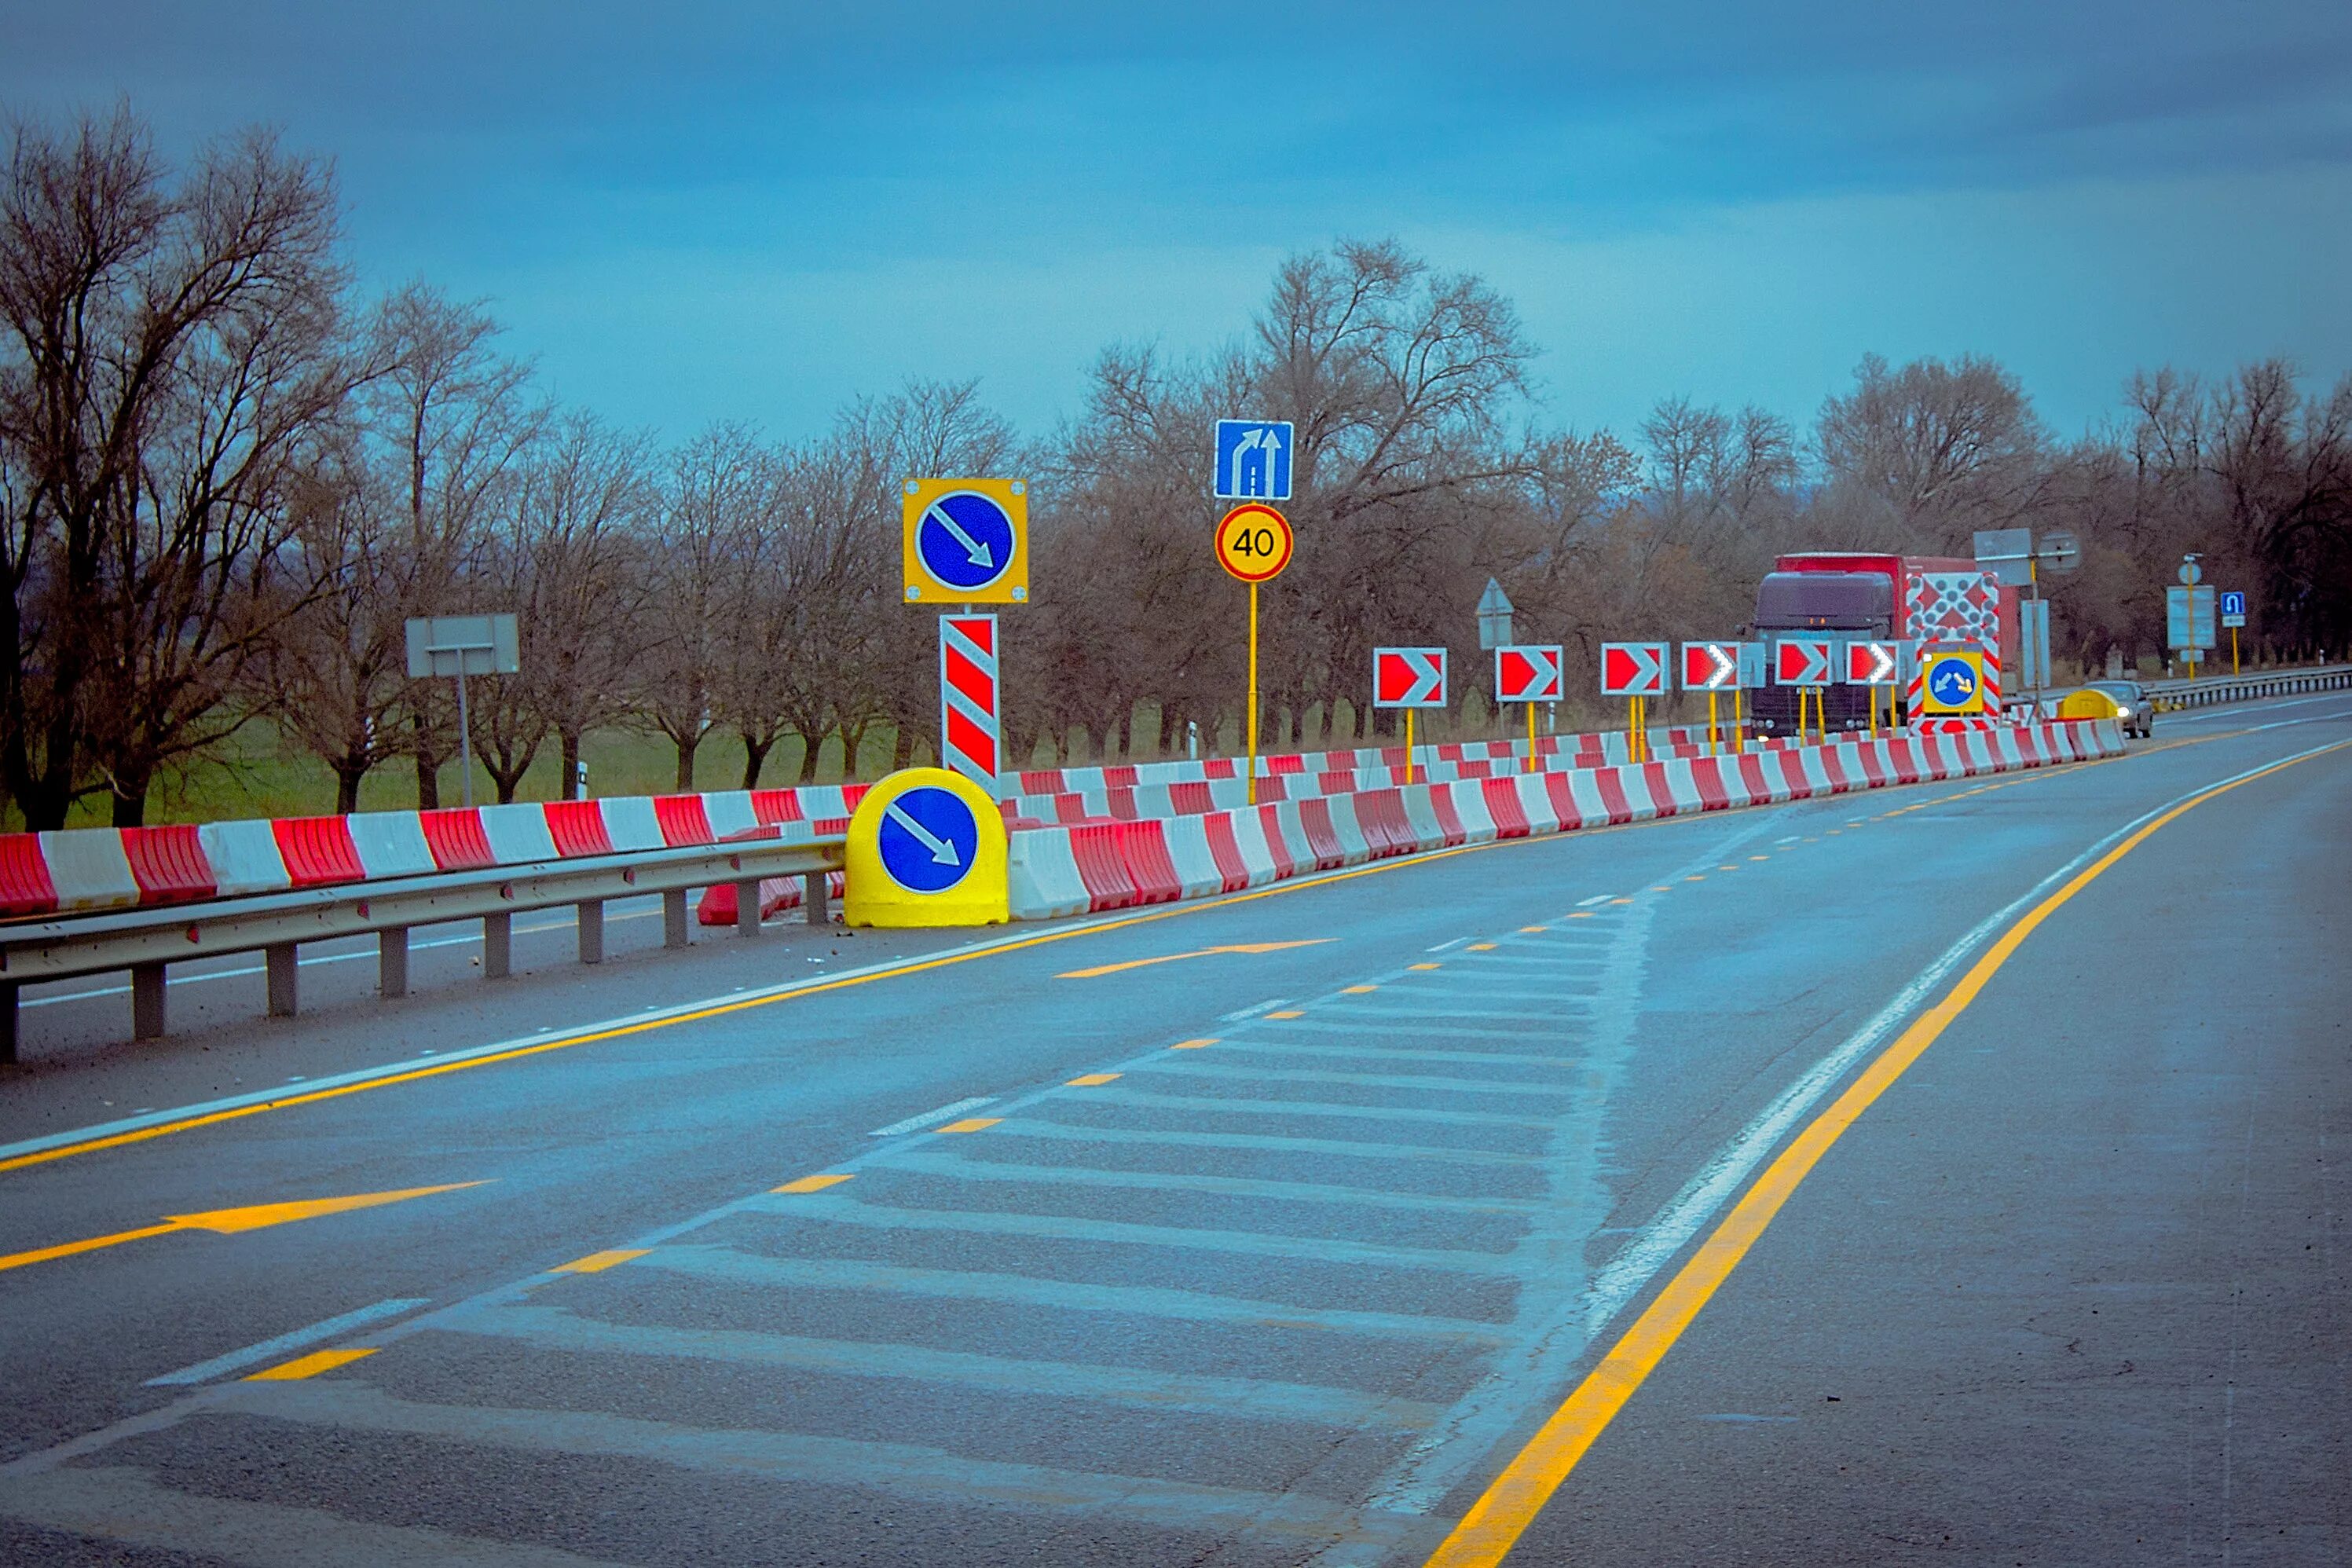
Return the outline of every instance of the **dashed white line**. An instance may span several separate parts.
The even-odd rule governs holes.
[[[877,1138],[895,1136],[921,1130],[952,1119],[966,1111],[994,1103],[996,1096],[982,1096],[965,1099],[871,1131],[868,1136]]]

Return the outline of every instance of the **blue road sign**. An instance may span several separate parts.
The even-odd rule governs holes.
[[[877,848],[884,870],[910,892],[942,893],[961,882],[974,864],[980,832],[971,805],[949,790],[926,785],[908,790],[888,804],[877,833]]]
[[[1286,500],[1291,500],[1295,426],[1289,422],[1219,420],[1216,426],[1215,496],[1221,499]]]
[[[1976,673],[1969,660],[1944,655],[1931,660],[1927,684],[1929,693],[1937,703],[1949,708],[1958,708],[1967,705],[1976,693]]]
[[[976,490],[958,490],[940,496],[925,510],[916,529],[915,542],[923,568],[940,583],[952,589],[978,592],[1001,579],[1013,563],[1016,542],[1013,521],[998,500]]]
[[[2242,616],[2246,614],[2245,595],[2239,591],[2225,591],[2219,594],[2219,610],[2221,615]]]

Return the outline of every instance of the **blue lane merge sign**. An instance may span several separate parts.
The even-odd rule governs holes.
[[[938,498],[923,511],[914,539],[923,567],[934,579],[952,589],[978,592],[996,582],[1012,567],[1016,545],[1012,520],[996,499],[975,490],[957,490]]]
[[[974,863],[980,831],[971,805],[947,789],[926,785],[908,790],[888,804],[877,833],[877,848],[884,870],[906,889],[921,893],[941,893],[961,882]]]
[[[1292,498],[1294,426],[1288,422],[1219,420],[1216,426],[1216,464],[1214,494],[1218,499],[1287,500]]]

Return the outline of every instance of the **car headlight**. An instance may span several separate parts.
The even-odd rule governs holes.
[[[2117,710],[2119,718],[2129,718],[2133,716],[2133,708],[2127,704],[2118,704]]]

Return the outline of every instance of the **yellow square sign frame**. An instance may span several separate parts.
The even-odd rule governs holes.
[[[907,479],[902,488],[902,587],[904,603],[926,605],[1028,603],[1027,484],[1024,479],[962,478],[923,478]],[[926,512],[940,499],[962,492],[977,493],[995,502],[1009,522],[1013,536],[1012,561],[1003,573],[984,585],[973,587],[944,582],[926,568],[917,544],[918,530]]]
[[[1985,655],[1981,650],[1923,650],[1918,656],[1923,670],[1945,659],[1961,659],[1969,666],[1973,678],[1972,692],[1968,700],[1960,704],[1948,705],[1938,701],[1933,693],[1931,682],[1923,678],[1921,685],[1921,713],[1930,716],[1980,716],[1986,712],[1984,677]]]

